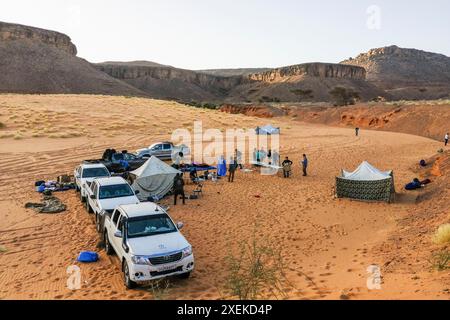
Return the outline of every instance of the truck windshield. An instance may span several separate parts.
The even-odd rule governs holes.
[[[157,215],[153,215],[135,218],[129,219],[128,222],[128,237],[131,238],[150,236],[159,234],[163,234],[167,233],[176,232],[177,230],[175,226],[169,217],[165,214],[161,214]]]
[[[101,186],[99,192],[99,199],[108,199],[112,198],[125,197],[132,196],[135,194],[134,193],[128,184],[120,184],[116,185],[113,185]]]
[[[84,169],[82,174],[82,178],[86,178],[103,177],[109,177],[110,175],[109,171],[105,168],[99,167],[97,168],[86,168]]]

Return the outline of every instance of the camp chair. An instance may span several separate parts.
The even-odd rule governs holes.
[[[201,193],[202,195],[202,192],[203,184],[201,183],[197,183],[196,187],[193,191],[193,194],[198,196],[199,198]]]

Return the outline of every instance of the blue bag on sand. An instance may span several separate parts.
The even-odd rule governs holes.
[[[43,184],[37,187],[37,192],[41,193],[45,191],[45,185]]]
[[[91,263],[89,262],[94,262],[98,261],[98,255],[96,252],[84,251],[80,253],[77,259],[77,261],[82,262]]]

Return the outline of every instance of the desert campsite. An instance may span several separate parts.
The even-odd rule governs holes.
[[[161,27],[168,35],[162,39],[155,35],[154,22],[166,26],[166,7],[130,4],[130,12],[108,5],[104,15],[112,18],[103,28],[84,29],[92,23],[86,14],[76,28],[62,23],[60,31],[54,31],[40,20],[17,19],[24,24],[0,21],[0,300],[443,300],[450,299],[450,149],[448,134],[450,127],[450,50],[447,55],[391,45],[356,54],[368,48],[352,36],[345,50],[302,47],[300,52],[293,40],[281,50],[260,50],[258,43],[246,44],[246,51],[218,45],[208,32],[208,51],[195,40],[202,34],[190,19],[182,19],[188,36],[174,38],[171,28]],[[231,32],[216,27],[225,21],[202,14],[217,34],[239,35],[245,28]],[[153,54],[163,62],[178,61],[183,68],[141,60]],[[269,31],[262,37],[275,46],[282,42]],[[125,19],[120,28],[111,24],[116,14]],[[180,3],[183,14],[190,16],[192,8]],[[332,62],[310,62],[309,50],[319,59]],[[227,68],[241,61],[250,68]],[[127,40],[121,44],[111,40],[116,36]],[[264,58],[271,67],[257,67]],[[311,4],[311,15],[318,16],[317,8]],[[145,33],[151,41],[135,38]],[[337,33],[322,42],[335,41]],[[145,12],[156,12],[154,16],[140,16]],[[101,33],[115,36],[103,40]],[[37,26],[26,25],[34,21],[41,21]]]

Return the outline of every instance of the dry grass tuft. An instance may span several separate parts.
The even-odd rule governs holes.
[[[435,244],[445,244],[450,243],[450,224],[444,224],[440,226],[439,227],[435,234],[434,234],[432,239]]]

